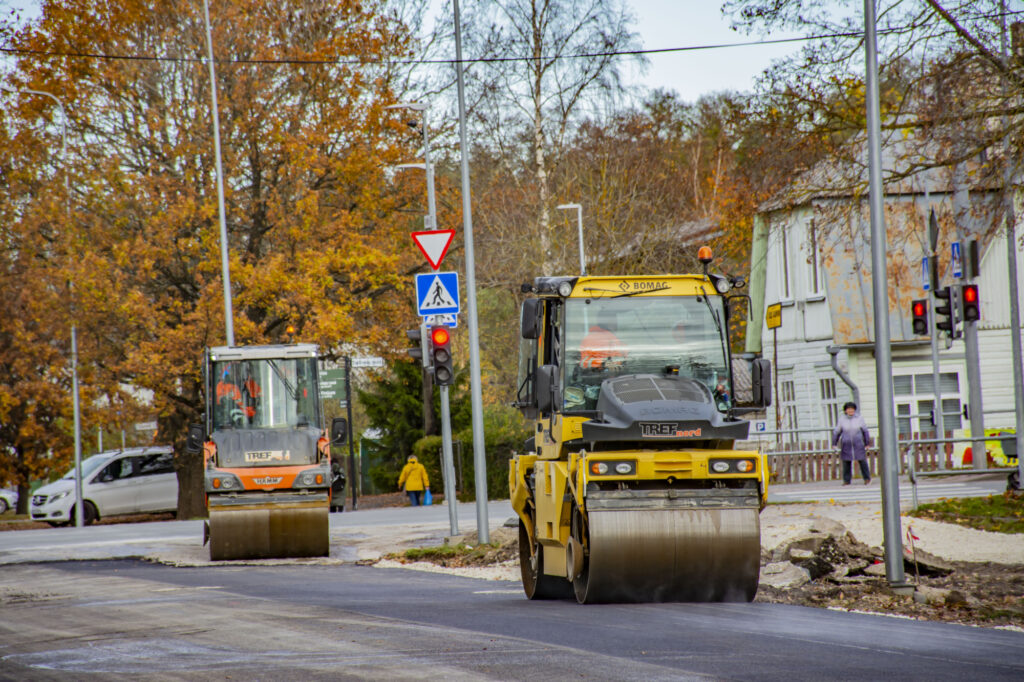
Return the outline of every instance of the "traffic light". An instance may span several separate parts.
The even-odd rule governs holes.
[[[452,360],[449,329],[444,326],[436,326],[431,328],[430,334],[431,346],[431,354],[433,365],[435,382],[440,386],[448,386],[453,383],[454,375]]]
[[[955,317],[953,307],[953,301],[951,297],[951,287],[948,286],[936,289],[934,293],[937,299],[937,305],[935,306],[936,328],[947,333],[950,337],[954,337],[955,321]]]
[[[962,302],[963,320],[966,322],[972,322],[980,319],[979,298],[978,286],[975,284],[967,284],[962,287]]]
[[[406,350],[407,354],[412,358],[420,360],[423,367],[429,367],[430,358],[429,354],[425,354],[425,341],[422,334],[421,328],[414,328],[406,331],[407,336],[416,346]]]
[[[929,335],[927,300],[922,299],[912,301],[912,327],[914,335]]]

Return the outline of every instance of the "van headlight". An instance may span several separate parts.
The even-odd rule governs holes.
[[[65,491],[58,493],[54,495],[49,498],[49,502],[53,502],[57,501],[66,497],[70,494],[71,490],[65,490]]]

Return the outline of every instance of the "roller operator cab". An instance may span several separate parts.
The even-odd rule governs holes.
[[[329,444],[320,400],[317,346],[310,344],[289,345],[208,348],[205,355],[204,376],[207,404],[205,425],[190,426],[189,451],[203,453],[205,488],[209,517],[207,529],[211,560],[328,555],[328,518],[332,478]],[[331,437],[344,438],[345,420],[334,420]]]
[[[760,550],[759,513],[766,503],[767,461],[759,452],[734,450],[734,442],[747,438],[749,422],[740,417],[769,404],[770,366],[764,359],[731,358],[728,335],[728,304],[747,297],[727,295],[743,281],[708,274],[622,277],[542,277],[523,289],[535,295],[522,306],[520,368],[516,404],[536,425],[527,453],[510,460],[510,499],[520,519],[520,555],[524,590],[530,599],[575,597],[580,603],[648,601],[752,601],[758,581]]]

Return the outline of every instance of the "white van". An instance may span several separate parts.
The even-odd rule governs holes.
[[[165,445],[105,452],[89,457],[82,461],[83,515],[85,525],[112,515],[177,511],[178,482],[173,463],[173,450]],[[31,499],[30,511],[32,520],[46,522],[55,527],[74,522],[75,476],[73,467],[62,479],[36,489]]]

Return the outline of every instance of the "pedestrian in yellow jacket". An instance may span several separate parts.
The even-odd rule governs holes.
[[[419,463],[415,456],[411,455],[402,470],[399,478],[398,485],[399,489],[404,489],[410,499],[412,506],[419,506],[421,502],[421,496],[425,490],[429,492],[429,480],[425,467]]]

